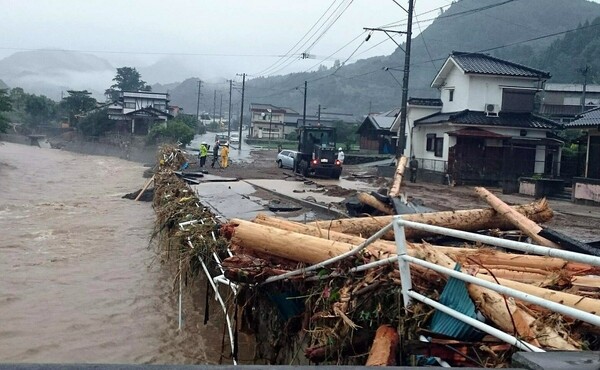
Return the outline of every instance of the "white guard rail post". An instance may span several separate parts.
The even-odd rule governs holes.
[[[561,250],[519,242],[512,241],[468,232],[403,220],[401,216],[397,216],[393,219],[398,257],[398,262],[401,276],[402,292],[405,305],[410,305],[410,298],[414,298],[492,335],[523,350],[530,351],[544,351],[538,348],[517,339],[486,324],[476,322],[452,309],[413,291],[411,282],[410,271],[406,265],[411,262],[454,278],[490,289],[499,293],[513,297],[586,322],[596,326],[600,327],[600,316],[554,302],[529,294],[475,277],[471,275],[432,263],[410,256],[406,253],[406,243],[404,230],[406,226],[416,229],[510,249],[547,256],[562,258],[562,259],[600,266],[600,257],[592,256],[579,253]]]

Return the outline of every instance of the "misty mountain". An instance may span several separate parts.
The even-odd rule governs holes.
[[[111,85],[116,69],[107,61],[94,55],[85,53],[51,50],[38,50],[18,52],[0,60],[0,76],[8,85],[21,87],[29,93],[41,94],[58,101],[62,93],[66,94],[67,89],[81,90],[86,89],[93,92],[96,98],[102,98],[105,89]]]
[[[9,87],[4,81],[0,79],[0,89],[8,89]]]
[[[561,35],[525,42],[527,40],[575,28],[600,16],[600,4],[582,0],[457,0],[445,11],[416,14],[412,31],[421,33],[412,40],[410,83],[409,95],[413,97],[436,97],[439,91],[428,87],[447,56],[453,51],[480,51],[540,68],[547,68],[562,82],[578,82],[576,68],[596,53],[599,42],[595,41],[589,45],[571,44],[570,48],[562,48],[560,58],[553,52],[545,51],[556,41],[568,37]],[[371,111],[385,111],[400,104],[404,61],[404,52],[399,48],[391,55],[366,59],[340,66],[331,67],[321,66],[317,71],[255,78],[246,81],[245,108],[251,103],[270,103],[302,111],[304,81],[308,81],[307,98],[307,114],[315,114],[320,103],[324,112],[345,112],[361,115]],[[57,101],[67,89],[91,90],[97,99],[103,100],[103,91],[112,85],[116,70],[107,60],[90,54],[74,52],[41,50],[18,52],[0,61],[0,78],[11,87],[22,86],[28,93],[43,94]],[[198,62],[193,65],[179,57],[168,56],[149,66],[129,65],[138,69],[143,79],[153,85],[153,91],[170,92],[172,104],[182,106],[187,113],[196,113],[198,81],[197,76],[205,80],[218,75],[218,71],[208,70]],[[217,99],[222,93],[225,107],[228,94],[228,84],[218,82],[203,84],[200,106],[200,111],[213,111],[213,90],[217,89]],[[361,52],[387,37],[379,31],[356,52]],[[240,94],[238,85],[233,98],[234,111],[239,111]],[[357,27],[377,25],[376,14]],[[425,23],[436,18],[425,30],[420,22]],[[599,29],[590,29],[589,34],[597,34]],[[570,74],[561,72],[571,68]]]
[[[192,67],[188,65],[182,57],[166,57],[149,66],[142,66],[136,69],[142,74],[142,79],[150,84],[163,83],[172,83],[176,81],[183,81],[193,76],[198,75],[198,72]]]

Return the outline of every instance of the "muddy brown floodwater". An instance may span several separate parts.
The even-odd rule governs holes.
[[[101,363],[217,363],[220,353],[222,326],[215,324],[203,325],[189,293],[184,298],[187,315],[182,333],[177,331],[177,297],[172,288],[172,273],[155,258],[156,250],[149,243],[154,217],[151,204],[122,199],[123,195],[141,188],[145,182],[142,165],[110,157],[88,156],[55,150],[0,142],[0,362]]]

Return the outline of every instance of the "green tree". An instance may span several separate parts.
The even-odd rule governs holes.
[[[69,118],[70,122],[76,122],[76,118],[91,110],[96,107],[96,100],[91,97],[91,93],[86,90],[80,91],[68,90],[68,96],[63,98],[60,103],[60,107],[66,112]]]
[[[198,125],[198,121],[195,115],[185,114],[180,114],[172,120],[177,121],[179,121],[184,123],[191,128],[195,130],[196,130]]]
[[[7,112],[12,111],[12,108],[11,101],[9,97],[6,89],[0,89],[0,112]],[[8,120],[1,114],[0,115],[0,132],[7,132],[7,131],[9,127]]]
[[[117,100],[121,91],[151,91],[151,87],[146,82],[141,79],[141,75],[135,68],[129,67],[117,68],[117,73],[113,80],[115,83],[110,88],[105,91],[105,95],[112,100]]]
[[[183,122],[176,120],[171,121],[168,121],[166,126],[163,124],[155,124],[150,130],[147,136],[147,143],[152,144],[161,142],[180,143],[187,145],[194,139],[195,131]]]
[[[108,115],[108,109],[102,109],[91,113],[82,118],[79,123],[79,127],[82,133],[88,136],[100,136],[113,129],[116,125],[116,121],[109,118]]]
[[[28,114],[29,118],[29,123],[33,126],[38,126],[45,123],[55,118],[57,110],[57,103],[43,95],[38,96],[32,94],[30,95],[28,94],[25,99],[24,111]]]
[[[12,102],[14,110],[20,111],[20,110],[24,109],[26,99],[29,94],[26,94],[23,89],[19,87],[15,87],[10,90],[10,98]]]

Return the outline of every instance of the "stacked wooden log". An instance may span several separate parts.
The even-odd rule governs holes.
[[[225,275],[235,281],[260,283],[271,277],[306,266],[320,263],[336,256],[346,254],[364,245],[365,240],[393,220],[391,216],[373,217],[320,221],[304,224],[260,214],[253,222],[233,218],[226,230],[236,255],[224,261]],[[448,268],[454,268],[459,263],[463,271],[479,278],[596,315],[600,315],[600,267],[567,261],[560,258],[514,253],[479,245],[448,246],[431,244],[423,240],[431,235],[406,227],[405,234],[409,255]],[[571,318],[562,316],[543,308],[505,296],[473,284],[467,284],[467,290],[478,311],[482,313],[488,323],[537,347],[550,350],[580,350],[584,345],[586,335],[598,330]],[[554,247],[553,243],[538,237],[534,226],[551,219],[553,213],[544,199],[529,204],[511,207],[503,203],[484,189],[477,189],[478,193],[490,200],[493,208],[405,215],[404,219],[427,224],[468,231],[521,229],[532,243]],[[352,294],[367,289],[373,290],[384,289],[385,284],[377,284],[378,278],[401,285],[396,263],[387,264],[389,271],[377,270],[370,278],[357,274],[351,277],[349,272],[354,266],[395,256],[396,250],[393,233],[386,233],[383,238],[372,243],[362,250],[329,270],[329,276],[345,276],[346,282],[336,302],[331,302],[331,314],[353,330],[359,330],[358,317],[351,312],[354,304]],[[447,278],[422,267],[411,265],[411,274],[421,294],[436,298],[440,286]],[[387,325],[397,325],[397,322],[378,322],[382,327],[369,356],[376,365],[395,357],[376,348],[389,348],[394,352],[396,340]],[[307,273],[290,276],[288,280],[323,280],[324,276]],[[348,282],[354,278],[361,281],[360,289]]]

